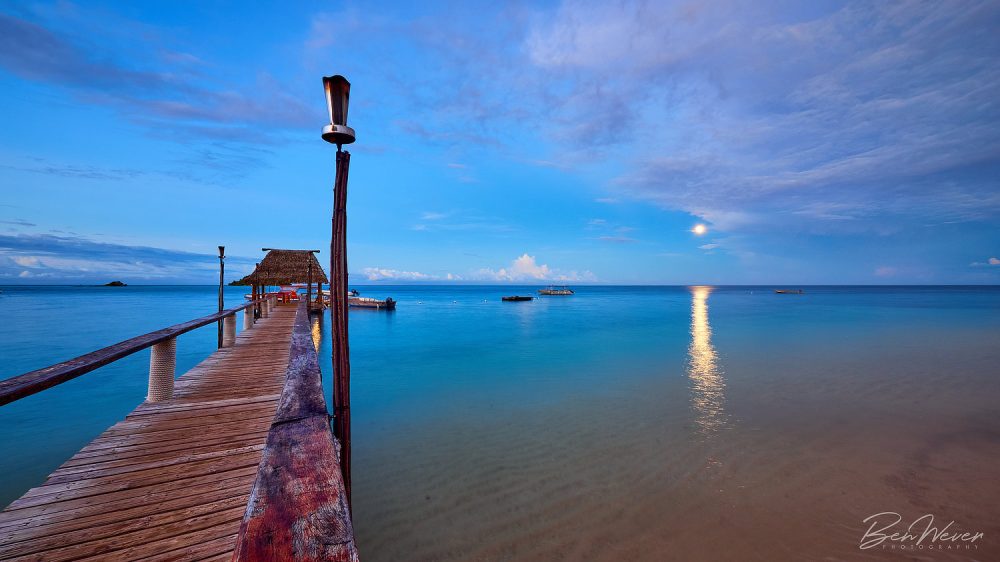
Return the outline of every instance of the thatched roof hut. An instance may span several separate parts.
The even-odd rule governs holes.
[[[313,253],[307,250],[285,250],[271,249],[252,273],[231,284],[248,286],[253,285],[267,286],[272,285],[286,285],[294,283],[307,283],[309,279],[309,264],[312,263],[312,282],[317,283],[330,283],[322,267]]]

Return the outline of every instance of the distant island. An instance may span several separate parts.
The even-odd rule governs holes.
[[[128,285],[124,283],[124,282],[116,280],[105,284],[105,285],[102,286],[117,287],[124,287]]]

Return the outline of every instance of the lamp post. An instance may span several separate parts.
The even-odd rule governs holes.
[[[224,254],[225,246],[218,246],[219,254],[219,261],[220,269],[218,295],[218,311],[221,312],[224,307],[224,262],[225,256]],[[222,348],[223,338],[223,321],[220,319],[217,323],[217,342],[218,348]]]
[[[323,140],[337,145],[331,247],[331,313],[334,421],[334,435],[341,443],[341,466],[349,508],[351,504],[351,448],[350,425],[350,373],[347,306],[346,197],[350,153],[342,150],[342,145],[353,143],[355,139],[355,131],[347,125],[350,84],[343,76],[337,75],[323,79],[330,124],[323,127],[322,136]]]

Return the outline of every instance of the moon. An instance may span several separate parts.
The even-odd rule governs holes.
[[[706,233],[707,231],[707,227],[703,224],[697,224],[692,228],[692,232],[696,234],[697,235],[702,235]]]

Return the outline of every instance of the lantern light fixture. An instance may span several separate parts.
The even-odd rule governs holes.
[[[350,84],[341,74],[323,78],[330,123],[323,128],[322,137],[325,141],[338,145],[338,150],[341,145],[354,143],[355,139],[355,131],[347,125],[347,120],[350,92]]]

